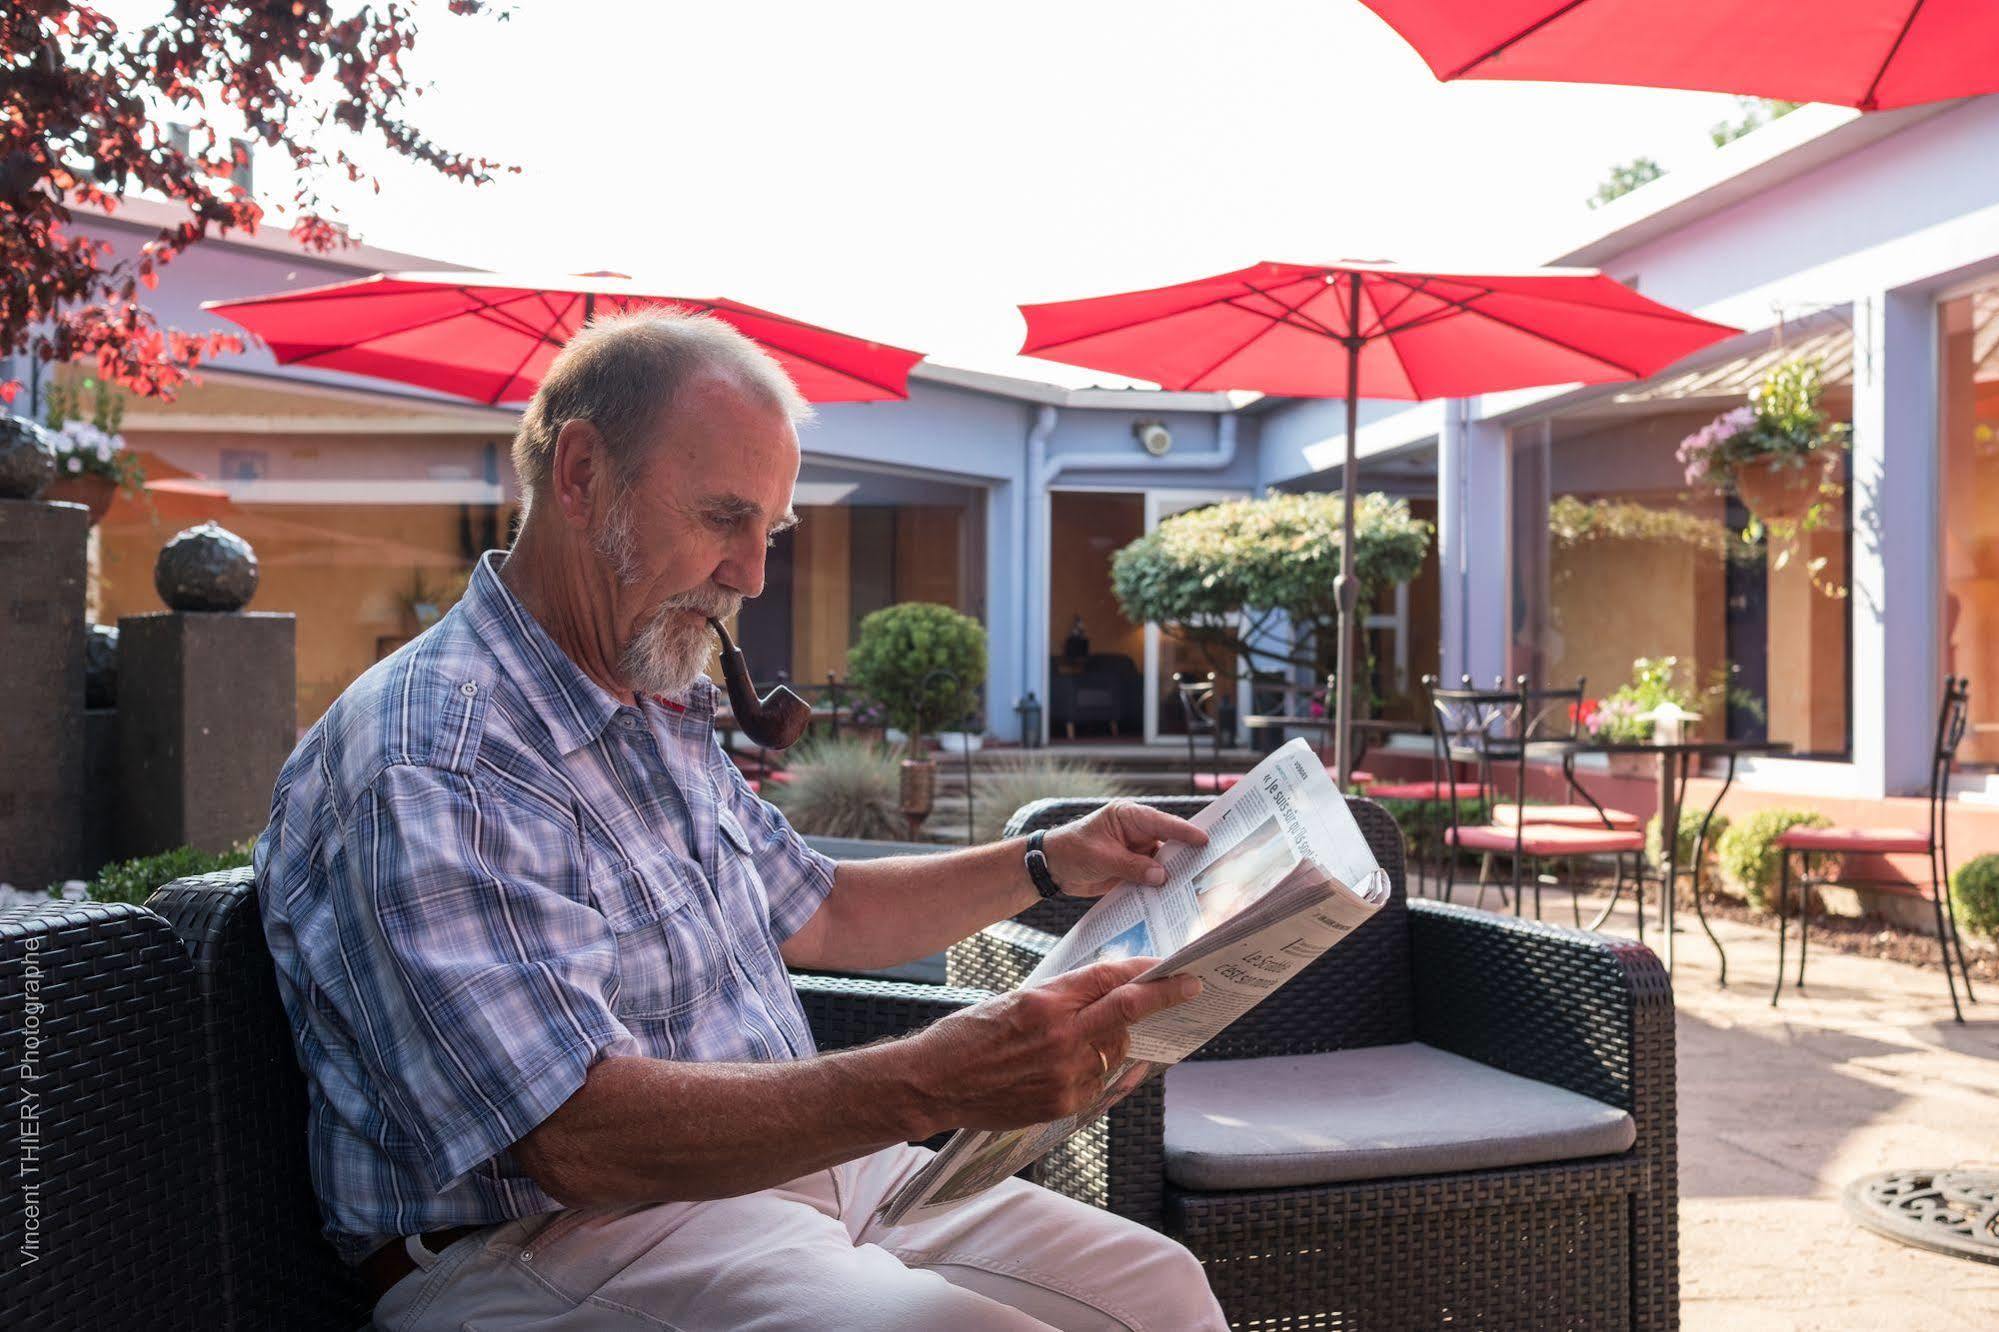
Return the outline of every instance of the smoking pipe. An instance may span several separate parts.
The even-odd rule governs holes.
[[[722,670],[733,713],[740,730],[760,747],[773,750],[785,750],[803,735],[811,720],[811,705],[787,687],[779,685],[762,698],[758,697],[744,656],[720,621],[712,618],[708,622],[720,640]]]

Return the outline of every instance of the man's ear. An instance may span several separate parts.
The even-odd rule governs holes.
[[[605,474],[602,464],[602,437],[592,423],[581,419],[564,422],[556,439],[550,474],[551,495],[568,525],[580,531],[590,528],[595,505],[602,503],[599,483]]]

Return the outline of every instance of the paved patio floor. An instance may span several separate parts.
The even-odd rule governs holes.
[[[1803,993],[1786,988],[1780,1008],[1768,1004],[1777,948],[1774,931],[1716,921],[1729,961],[1730,988],[1719,988],[1713,949],[1689,917],[1677,942],[1677,977],[1682,1289],[1685,1326],[1691,1330],[1935,1327],[1999,1327],[1999,1269],[1902,1246],[1853,1225],[1838,1202],[1842,1187],[1856,1176],[1891,1167],[1999,1163],[1999,992],[1984,992],[1962,1027],[1952,1023],[1942,972],[1814,949]],[[1566,918],[1568,905],[1555,894],[1543,906],[1550,921]],[[1628,907],[1605,929],[1633,934]]]

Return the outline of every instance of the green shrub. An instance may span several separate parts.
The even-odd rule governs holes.
[[[1818,827],[1829,826],[1830,820],[1818,812],[1792,809],[1763,810],[1729,827],[1720,840],[1717,848],[1720,867],[1725,878],[1758,909],[1775,910],[1772,898],[1778,881],[1780,852],[1774,844],[1777,837],[1792,827],[1801,826]]]
[[[899,753],[855,739],[825,739],[799,748],[788,763],[789,782],[767,783],[763,792],[799,832],[807,835],[896,841],[906,834],[906,824],[899,810]]]
[[[889,723],[916,738],[957,723],[975,710],[983,689],[987,668],[986,632],[976,620],[934,603],[904,603],[871,613],[862,620],[858,638],[848,657],[849,677],[858,691],[882,703]],[[936,671],[948,671],[956,680],[955,689],[949,681],[931,678]]]
[[[1003,755],[984,760],[973,781],[975,843],[988,843],[998,839],[1008,819],[1020,807],[1043,798],[1089,798],[1106,800],[1130,794],[1126,784],[1114,775],[1083,760],[1061,757],[1043,750]]]
[[[1961,865],[1951,874],[1950,889],[1952,907],[1960,924],[1973,932],[1991,937],[1999,937],[1999,854],[1983,854]]]
[[[1443,802],[1395,799],[1383,799],[1376,802],[1393,817],[1404,836],[1407,855],[1413,860],[1420,854],[1429,855],[1440,844],[1442,833],[1451,825],[1451,806]],[[1488,819],[1487,803],[1482,799],[1462,797],[1457,803],[1459,821],[1467,828],[1483,825]]]
[[[1706,812],[1705,807],[1683,807],[1678,812],[1677,864],[1685,871],[1693,865],[1695,848]],[[1656,813],[1648,821],[1646,827],[1646,857],[1653,866],[1663,868],[1664,863],[1660,817]],[[1717,856],[1720,842],[1732,822],[1727,816],[1717,812],[1708,827],[1705,846],[1708,861],[1712,862]],[[1703,865],[1703,873],[1709,866]]]
[[[221,853],[208,853],[186,846],[148,856],[106,865],[88,888],[92,900],[109,902],[125,902],[142,905],[156,889],[176,879],[240,867],[251,863],[252,841],[246,840]]]

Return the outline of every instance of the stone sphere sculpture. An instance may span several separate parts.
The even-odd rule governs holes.
[[[39,498],[56,476],[56,446],[54,434],[35,422],[19,417],[0,415],[0,499],[33,500]]]
[[[180,532],[163,547],[155,564],[154,579],[157,592],[170,610],[194,612],[230,612],[239,610],[252,599],[258,584],[258,564],[248,542],[211,521]]]
[[[114,626],[92,624],[88,628],[85,650],[86,707],[92,709],[114,708],[117,700],[119,630]]]

